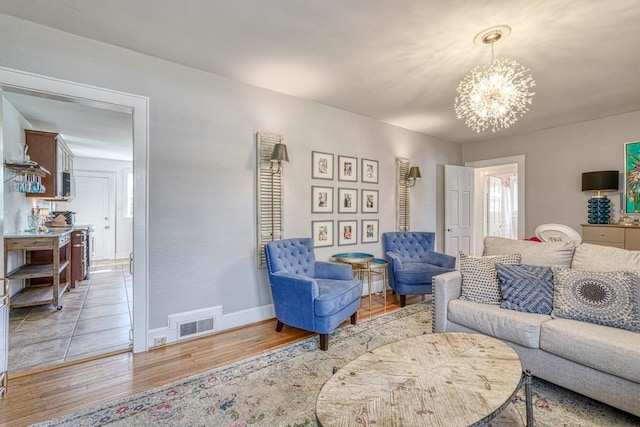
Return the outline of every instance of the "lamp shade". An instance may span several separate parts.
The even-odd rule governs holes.
[[[619,188],[619,171],[597,171],[595,172],[587,172],[582,174],[582,191],[617,191]]]
[[[284,161],[289,162],[289,159],[286,145],[281,143],[277,143],[274,147],[271,156],[270,161],[275,162],[275,161],[280,162]]]
[[[421,177],[421,175],[419,167],[410,167],[410,169],[407,178],[410,179],[420,179]]]

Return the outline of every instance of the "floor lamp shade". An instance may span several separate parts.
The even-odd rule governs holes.
[[[602,196],[600,192],[607,191],[617,191],[619,187],[619,171],[598,171],[596,172],[588,172],[582,174],[582,191],[597,191],[597,196],[591,198],[588,203],[588,222],[591,224],[608,224],[610,217],[610,201],[606,196]]]

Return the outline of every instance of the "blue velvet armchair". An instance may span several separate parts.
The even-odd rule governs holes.
[[[320,337],[320,349],[328,350],[328,334],[350,317],[351,323],[356,324],[357,314],[360,304],[363,286],[360,280],[352,278],[352,269],[350,265],[319,261],[315,261],[312,238],[296,238],[274,241],[266,244],[265,253],[271,291],[277,319],[276,331],[280,332],[284,324],[298,328],[318,333]]]
[[[389,232],[383,234],[383,243],[386,257],[389,262],[389,284],[393,291],[400,295],[400,304],[403,308],[406,304],[406,295],[415,295],[432,294],[432,278],[437,275],[455,270],[456,257],[434,251],[435,232]]]

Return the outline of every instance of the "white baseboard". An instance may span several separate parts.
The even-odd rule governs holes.
[[[216,323],[216,329],[210,333],[217,332],[258,322],[276,317],[275,316],[274,306],[272,304],[222,315]],[[178,333],[179,323],[174,320],[177,318],[183,318],[188,319],[192,318],[192,313],[203,312],[209,311],[207,309],[202,309],[189,312],[169,315],[167,321],[168,326],[152,329],[148,332],[148,347],[152,348],[178,341]],[[157,338],[164,344],[156,344]]]

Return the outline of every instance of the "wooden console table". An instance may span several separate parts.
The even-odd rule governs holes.
[[[29,233],[20,233],[5,235],[4,239],[5,245],[5,269],[8,268],[8,256],[10,251],[23,251],[25,263],[11,271],[6,271],[6,278],[10,280],[25,279],[25,288],[20,292],[11,298],[11,307],[20,307],[53,304],[58,310],[62,308],[60,304],[60,298],[69,286],[70,273],[69,269],[70,261],[70,230],[51,232],[41,234]]]
[[[640,250],[640,226],[634,225],[621,225],[617,224],[613,225],[604,224],[600,225],[592,224],[582,224],[582,232],[583,242],[593,244],[616,247],[631,250]]]

